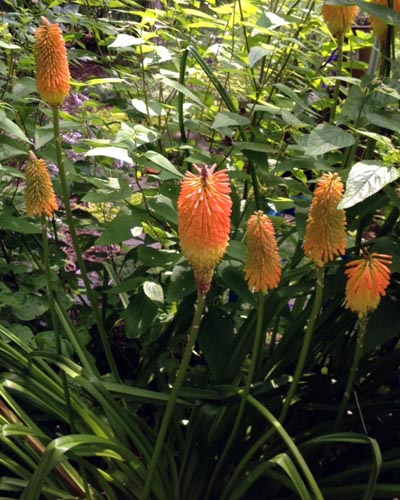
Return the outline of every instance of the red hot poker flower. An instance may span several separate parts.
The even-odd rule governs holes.
[[[41,17],[42,25],[36,29],[35,34],[34,54],[36,69],[36,85],[41,98],[51,106],[56,107],[62,104],[69,91],[70,86],[69,82],[70,76],[66,49],[61,30],[58,24],[50,24],[46,18]]]
[[[230,224],[230,218],[232,203],[229,194],[231,190],[226,170],[215,172],[216,165],[209,167],[205,164],[201,167],[193,165],[199,176],[187,171],[182,181],[178,202],[178,229],[180,244],[183,254],[193,268],[197,288],[200,294],[205,295],[209,290],[214,269],[224,255],[229,240]]]
[[[280,258],[278,252],[278,247],[272,222],[262,211],[258,211],[250,217],[247,224],[246,247],[245,268],[244,266],[245,278],[248,282],[248,286],[251,291],[267,293],[268,289],[274,288],[279,284],[281,273],[281,269]]]
[[[354,312],[361,318],[376,309],[380,302],[381,296],[386,295],[386,289],[390,280],[390,270],[388,266],[392,263],[391,256],[377,253],[374,253],[357,260],[352,261],[347,264],[345,273],[347,277],[346,294],[346,307]]]
[[[346,235],[345,232],[346,219],[344,210],[338,210],[337,207],[343,196],[343,192],[344,188],[340,178],[337,173],[325,173],[319,180],[315,189],[310,209],[307,220],[304,242],[304,252],[307,257],[321,267],[326,263],[332,260],[339,254],[345,254]]]
[[[58,208],[51,180],[45,161],[41,159],[37,159],[33,152],[30,152],[25,171],[26,184],[25,191],[25,199],[27,214],[28,216],[35,215],[41,216],[43,214],[52,217],[54,211],[58,209]]]
[[[333,36],[341,36],[350,29],[358,12],[358,6],[338,6],[328,5],[324,2],[322,9],[323,18]]]
[[[373,32],[379,39],[382,45],[385,45],[386,41],[387,29],[387,23],[382,19],[380,19],[370,14],[370,22]],[[389,7],[389,0],[371,0],[371,3],[382,6]],[[400,12],[400,0],[392,0],[392,7],[395,12]],[[397,33],[400,27],[397,26],[393,26],[394,32]]]

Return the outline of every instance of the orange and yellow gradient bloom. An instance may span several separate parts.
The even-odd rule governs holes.
[[[315,189],[307,221],[304,242],[304,254],[319,267],[334,259],[337,255],[345,253],[346,239],[346,218],[344,210],[338,209],[337,206],[343,197],[344,186],[340,178],[337,173],[325,173],[319,180]]]
[[[338,6],[328,5],[324,2],[322,9],[323,18],[333,36],[337,37],[342,36],[350,29],[358,12],[358,6]]]
[[[62,104],[70,89],[70,75],[65,44],[59,24],[50,24],[46,18],[41,17],[42,25],[36,29],[35,33],[34,54],[36,70],[36,84],[37,90],[43,100],[51,106],[56,107]]]
[[[345,273],[347,277],[346,292],[346,300],[345,307],[353,311],[361,318],[365,316],[377,308],[381,299],[385,294],[390,281],[390,268],[388,267],[392,262],[391,256],[377,253],[373,253],[365,257],[349,262],[346,267]]]
[[[370,14],[370,24],[372,28],[374,35],[378,37],[381,43],[381,44],[385,44],[386,40],[387,28],[387,23],[382,19],[380,19]],[[389,7],[389,0],[371,0],[371,3],[375,4],[380,6]],[[400,12],[400,0],[392,0],[392,7],[395,12]],[[399,32],[399,26],[393,26],[395,33]]]
[[[199,294],[206,295],[210,288],[215,266],[220,262],[226,250],[229,239],[232,202],[229,195],[231,191],[229,180],[226,170],[215,171],[216,165],[209,167],[205,164],[200,167],[192,165],[199,175],[187,171],[182,181],[178,202],[178,229],[180,244],[183,254],[193,269],[196,283]]]
[[[255,214],[251,215],[247,223],[246,245],[245,268],[244,266],[245,279],[248,283],[249,289],[254,292],[260,292],[265,293],[270,289],[277,287],[279,283],[281,274],[281,266],[279,253],[273,225],[270,219],[261,211],[257,211]]]
[[[42,214],[52,217],[54,211],[58,209],[58,208],[51,180],[45,161],[41,159],[37,159],[33,152],[30,152],[28,160],[25,169],[25,177],[26,181],[25,194],[25,200],[27,215],[30,216],[35,215],[42,216]]]

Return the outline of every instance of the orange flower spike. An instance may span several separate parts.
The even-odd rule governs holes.
[[[388,266],[392,263],[391,256],[377,253],[373,253],[368,256],[360,259],[349,262],[346,267],[345,273],[347,277],[346,292],[346,302],[345,307],[353,311],[361,318],[376,309],[380,302],[381,296],[386,295],[386,289],[390,280],[390,270]]]
[[[43,100],[53,107],[61,105],[68,93],[70,88],[70,75],[65,44],[59,24],[50,24],[46,18],[41,17],[42,25],[36,29],[35,33],[34,54],[36,69],[36,84],[37,90]]]
[[[182,181],[178,202],[178,229],[180,244],[183,254],[193,269],[197,288],[200,294],[205,295],[209,291],[215,266],[220,262],[226,250],[229,241],[230,221],[232,202],[229,194],[231,190],[226,170],[215,171],[216,165],[209,167],[205,165],[199,167],[193,165],[199,176],[187,171]]]
[[[307,221],[304,242],[304,250],[305,254],[310,260],[315,262],[317,266],[321,267],[326,263],[334,259],[337,255],[345,253],[346,239],[345,227],[346,225],[346,218],[344,210],[337,209],[337,205],[342,200],[344,187],[337,173],[325,173],[319,180],[315,189]]]
[[[277,287],[279,283],[281,274],[281,266],[279,253],[273,225],[270,219],[261,211],[257,211],[255,214],[251,215],[247,223],[246,248],[245,265],[244,270],[249,289],[255,292],[261,292],[266,293],[269,289]]]
[[[29,216],[36,215],[40,216],[44,214],[52,218],[54,211],[58,209],[52,183],[45,161],[41,159],[37,159],[33,152],[29,152],[29,158],[26,165],[25,172],[26,183],[25,192],[25,199],[27,214]]]
[[[383,20],[376,17],[370,14],[370,23],[374,34],[378,37],[380,41],[384,44],[386,40],[387,27],[387,23]],[[371,3],[382,6],[388,7],[389,5],[388,0],[371,0]],[[400,0],[392,0],[392,7],[394,11],[399,12],[400,10]],[[399,28],[398,26],[393,26],[395,33],[398,32]]]
[[[358,12],[358,6],[343,6],[345,7],[338,6],[328,5],[324,2],[322,9],[323,18],[333,36],[337,37],[342,35],[350,29]]]

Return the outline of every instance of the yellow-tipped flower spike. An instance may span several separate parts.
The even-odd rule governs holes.
[[[246,246],[245,266],[244,270],[249,289],[254,292],[259,292],[266,293],[269,289],[277,287],[279,283],[281,274],[281,266],[279,253],[273,225],[270,219],[261,211],[257,211],[255,214],[251,215],[247,223]]]
[[[45,161],[36,157],[33,152],[29,152],[29,158],[26,165],[25,170],[26,185],[25,190],[25,199],[27,214],[28,216],[35,215],[41,216],[43,214],[52,217],[54,211],[58,209],[52,183],[47,168]]]
[[[328,5],[324,2],[322,9],[323,18],[333,36],[338,37],[342,35],[350,29],[358,12],[358,6],[338,6]]]
[[[370,14],[370,23],[375,36],[377,36],[381,42],[381,43],[385,43],[386,39],[387,27],[387,23],[383,20],[376,17]],[[371,0],[371,3],[382,6],[389,7],[389,0]],[[392,0],[392,6],[393,10],[397,12],[400,11],[400,0]],[[399,27],[398,26],[393,26],[394,31],[398,33]]]
[[[198,292],[202,295],[206,295],[210,288],[214,269],[222,258],[228,245],[230,228],[230,218],[232,203],[229,193],[231,192],[229,181],[226,170],[215,171],[216,165],[209,167],[205,165],[199,168],[193,165],[199,176],[187,171],[182,181],[178,202],[178,229],[180,244],[183,254],[193,269]]]
[[[36,69],[36,84],[37,90],[43,100],[51,106],[56,107],[62,104],[70,89],[70,75],[65,44],[59,24],[50,24],[46,18],[41,17],[42,25],[36,29],[35,34],[34,53]]]
[[[346,266],[345,273],[347,277],[346,292],[346,302],[345,307],[353,311],[361,318],[376,309],[380,303],[381,297],[386,294],[386,289],[390,280],[390,270],[388,266],[392,263],[391,256],[377,253],[373,253],[360,259],[349,262]]]
[[[304,242],[304,252],[306,256],[318,266],[321,267],[326,263],[334,259],[337,255],[345,253],[346,237],[345,229],[346,225],[346,218],[344,210],[338,210],[337,207],[343,196],[344,185],[337,173],[325,173],[319,180],[315,189],[310,209],[307,220]]]

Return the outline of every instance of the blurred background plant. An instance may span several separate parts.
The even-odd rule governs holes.
[[[0,484],[1,498],[160,499],[390,499],[400,494],[399,399],[399,232],[399,73],[396,35],[400,20],[397,2],[336,0],[330,13],[338,18],[322,20],[322,2],[307,0],[168,1],[136,3],[130,0],[41,1],[31,2],[5,0],[1,3],[0,54],[1,131],[0,294]],[[177,203],[181,178],[194,162],[228,169],[232,202],[230,244],[214,274],[196,341],[157,461],[151,460],[167,403],[182,359],[197,300],[195,277],[179,248]],[[303,241],[315,183],[328,171],[339,175],[346,188],[339,207],[347,216],[345,253],[316,266],[304,256]],[[60,25],[66,43],[72,88],[59,110],[59,129],[54,142],[54,114],[36,92],[33,44],[41,16]],[[265,294],[250,291],[244,274],[247,222],[254,213],[268,215],[273,224],[282,267],[280,283]],[[359,321],[355,309],[346,309],[346,263],[376,254],[390,255],[390,281],[377,308]],[[59,207],[47,221],[25,213],[25,166],[30,150],[47,164]],[[360,7],[351,27],[338,37],[330,30],[340,22],[341,8]],[[87,276],[77,260],[75,232]],[[154,468],[149,491],[144,490],[151,462]],[[66,174],[68,204],[63,186],[60,159]]]

